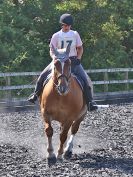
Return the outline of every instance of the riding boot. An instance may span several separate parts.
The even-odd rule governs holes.
[[[35,102],[40,95],[42,91],[43,87],[44,80],[45,82],[47,78],[48,80],[48,77],[52,70],[52,67],[51,62],[42,72],[39,77],[37,81],[34,93],[30,95],[30,97],[28,99],[29,102],[34,103],[35,103]]]
[[[95,101],[93,101],[92,91],[91,90],[91,86],[90,88],[87,84],[85,88],[84,86],[84,94],[86,101],[88,109],[88,111],[93,111],[98,109],[98,107]]]
[[[90,79],[86,72],[84,70],[81,64],[77,64],[79,65],[72,65],[72,69],[71,67],[73,73],[79,78],[81,78],[82,82],[83,80],[84,86],[84,92],[83,90],[85,98],[88,109],[88,111],[93,111],[98,109],[98,106],[97,105],[93,100],[92,92],[90,84]],[[72,63],[74,63],[73,61]]]
[[[33,93],[29,96],[28,101],[35,104],[35,102],[40,95],[43,87],[43,84],[41,82],[37,82],[36,85],[34,93]]]

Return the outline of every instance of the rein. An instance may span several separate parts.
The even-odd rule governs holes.
[[[57,79],[57,81],[61,78],[63,77],[66,78],[66,79],[68,83],[69,84],[70,84],[71,72],[68,78],[65,74],[63,74],[59,75]],[[55,83],[54,78],[52,75],[52,79],[55,86],[58,87],[58,84]]]
[[[58,80],[63,77],[66,78],[66,79],[68,83],[71,76],[71,72],[70,75],[68,77],[64,74],[60,74],[57,79]]]

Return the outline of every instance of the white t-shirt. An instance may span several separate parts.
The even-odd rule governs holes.
[[[69,57],[73,56],[77,56],[77,52],[76,47],[82,46],[82,42],[80,37],[77,31],[70,30],[67,32],[63,32],[62,29],[61,30],[53,34],[52,39],[51,37],[50,47],[52,47],[52,44],[55,48],[60,49],[67,48],[67,47],[70,42],[71,46],[70,44],[70,50]]]

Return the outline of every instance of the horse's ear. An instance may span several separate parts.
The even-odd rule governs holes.
[[[52,43],[52,48],[51,48],[53,52],[55,55],[56,57],[58,54],[58,53],[54,46],[53,45]]]
[[[71,43],[69,43],[66,50],[66,54],[68,54],[69,55]]]

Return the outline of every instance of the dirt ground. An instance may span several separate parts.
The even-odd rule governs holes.
[[[18,112],[6,113],[0,113],[0,177],[111,177],[133,177],[133,104],[129,104],[127,105],[113,105],[106,109],[100,111],[87,114],[86,118],[81,124],[80,128],[75,138],[75,141],[72,158],[69,160],[63,160],[63,162],[57,162],[56,164],[49,167],[47,163],[46,157],[46,153],[47,139],[43,129],[43,121],[42,123],[40,112],[35,110],[31,111]],[[55,122],[53,124],[54,129],[54,133],[53,142],[55,148],[55,152],[57,152],[58,145],[59,141],[59,124]]]

